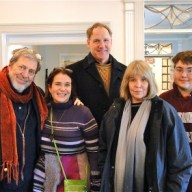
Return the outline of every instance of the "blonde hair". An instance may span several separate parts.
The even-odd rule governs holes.
[[[129,81],[130,77],[137,75],[143,75],[141,76],[145,77],[149,84],[147,96],[146,95],[145,99],[150,99],[154,97],[157,94],[158,90],[157,85],[155,80],[154,75],[151,68],[145,61],[141,60],[136,60],[132,62],[131,62],[128,66],[123,77],[123,79],[120,88],[120,96],[125,100],[127,100],[131,98],[130,92],[129,89]]]
[[[13,55],[10,60],[9,65],[13,65],[14,63],[18,61],[21,56],[27,57],[27,58],[37,62],[37,65],[36,74],[39,70],[40,72],[41,66],[41,61],[42,59],[40,54],[36,51],[30,48],[26,47],[22,48],[13,50]]]

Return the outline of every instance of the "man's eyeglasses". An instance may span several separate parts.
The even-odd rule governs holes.
[[[192,67],[188,68],[184,68],[186,69],[179,67],[175,67],[175,69],[174,69],[176,73],[181,74],[183,74],[185,72],[187,74],[191,75],[192,73]]]
[[[32,77],[35,76],[36,72],[35,70],[31,69],[27,69],[27,67],[23,65],[19,65],[18,67],[17,65],[18,70],[22,72],[28,71],[28,75]]]

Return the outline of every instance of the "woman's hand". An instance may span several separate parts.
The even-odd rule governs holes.
[[[81,106],[79,105],[84,105],[81,101],[80,99],[76,98],[74,102],[74,105]]]

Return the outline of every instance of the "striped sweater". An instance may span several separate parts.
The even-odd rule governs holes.
[[[72,177],[74,179],[80,179],[82,174],[81,170],[86,170],[86,163],[83,164],[84,168],[82,169],[82,162],[80,167],[79,160],[80,156],[82,160],[83,155],[81,154],[86,154],[89,163],[90,171],[90,180],[89,180],[92,191],[98,191],[100,182],[99,175],[99,170],[97,165],[98,153],[98,128],[96,122],[89,109],[85,106],[75,106],[71,100],[69,102],[62,104],[51,103],[48,107],[52,109],[52,122],[54,133],[54,138],[57,144],[58,149],[61,159],[63,159],[65,165],[64,169],[68,169],[71,170],[67,174],[68,177]],[[47,191],[50,190],[51,192],[58,191],[59,186],[62,182],[63,178],[56,154],[53,142],[51,136],[51,123],[49,117],[45,123],[42,135],[41,142],[41,155],[37,163],[36,167],[34,171],[34,178],[33,191],[37,192],[42,191]],[[74,166],[79,172],[79,174],[73,174],[73,170]],[[70,163],[66,163],[66,158],[71,157]],[[46,167],[47,163],[51,158],[51,163],[49,163],[50,166]],[[50,185],[47,190],[46,189],[46,182]],[[49,184],[52,180],[53,184]],[[51,171],[51,167],[53,167]],[[56,171],[58,168],[58,172]]]

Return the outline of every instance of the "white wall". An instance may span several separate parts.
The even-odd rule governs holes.
[[[81,0],[59,0],[61,1],[53,0],[46,1],[46,0],[37,1],[33,1],[23,0],[24,1],[14,0],[11,1],[7,0],[0,0],[0,11],[1,15],[0,20],[0,25],[6,24],[33,24],[68,23],[85,23],[104,22],[109,23],[113,33],[113,42],[112,53],[119,61],[124,62],[125,57],[125,53],[124,48],[125,48],[124,39],[124,5],[123,1],[119,0],[102,0],[104,1],[96,0],[89,0],[85,1]]]
[[[75,0],[39,0],[41,1],[35,0],[32,1],[28,0],[0,0],[0,11],[1,15],[0,20],[0,26],[16,26],[20,26],[19,32],[22,31],[22,25],[24,30],[30,33],[30,28],[25,29],[25,24],[30,25],[42,25],[44,26],[54,24],[55,27],[57,23],[59,27],[64,26],[70,24],[72,27],[81,24],[84,26],[89,26],[96,22],[103,22],[109,24],[110,27],[113,33],[112,40],[113,44],[111,52],[117,60],[125,64],[125,52],[124,13],[124,2],[121,0]],[[37,46],[44,58],[43,63],[42,70],[37,74],[35,82],[41,87],[44,88],[45,81],[45,70],[48,68],[49,73],[53,66],[59,64],[58,52],[56,52],[56,48],[53,44],[46,49]],[[9,41],[4,43],[5,39],[0,39],[0,43],[3,44],[0,56],[2,58],[2,62],[0,64],[0,68],[8,64],[7,59],[3,59],[8,50],[3,49]],[[83,28],[84,38],[86,35],[86,31],[87,27]],[[38,39],[38,44],[32,43],[33,47],[40,44]],[[31,27],[31,32],[32,34],[35,27]],[[82,51],[76,50],[77,53]],[[65,50],[60,50],[61,53]],[[29,45],[27,43],[22,45]],[[27,38],[30,36],[26,36],[26,40]],[[11,34],[10,30],[8,33]],[[70,29],[69,33],[72,31]],[[12,32],[15,34],[15,31]],[[74,31],[76,30],[74,27]],[[7,32],[5,29],[5,33]]]
[[[43,59],[42,62],[42,66],[40,72],[38,72],[35,79],[35,83],[39,86],[44,90],[45,90],[45,80],[46,72],[47,70],[48,74],[52,71],[53,68],[61,66],[61,61],[60,63],[61,55],[65,55],[68,56],[77,54],[81,56],[78,57],[78,61],[79,60],[83,58],[87,55],[88,51],[88,49],[86,45],[38,45],[36,46],[31,46],[40,53]]]
[[[79,23],[92,25],[95,22],[104,22],[109,24],[112,30],[113,34],[113,42],[112,53],[120,62],[125,63],[126,57],[127,55],[131,55],[131,58],[138,59],[143,56],[143,33],[142,28],[143,27],[139,28],[140,24],[142,27],[142,22],[140,23],[141,18],[143,15],[143,11],[138,11],[141,10],[141,6],[139,6],[143,0],[32,0],[0,0],[0,27],[4,25],[20,25],[25,24],[32,25],[41,24],[46,26],[46,24],[56,24],[65,26],[67,24],[74,24],[74,26]],[[174,47],[179,48],[174,50],[174,52],[178,52],[181,48],[190,49],[189,44],[191,45],[191,38],[189,43],[189,41],[182,42],[184,43],[182,46],[181,39],[179,45]],[[48,62],[44,60],[44,62],[49,63],[51,60],[54,63],[58,63],[58,56],[53,52],[48,56],[49,60]],[[6,54],[6,49],[3,53],[0,49],[0,58]],[[36,79],[39,83],[39,76],[43,77],[41,73]],[[6,64],[2,62],[0,64],[0,68]],[[126,34],[129,38],[126,45]],[[3,44],[3,38],[0,39],[0,44]],[[134,25],[130,28],[130,22]],[[127,53],[125,53],[127,47],[129,48]],[[124,7],[127,2],[127,9]],[[137,47],[141,47],[139,52]],[[85,26],[84,34],[87,28]],[[173,38],[172,41],[177,42]],[[46,51],[42,54],[46,55]],[[41,82],[42,86],[45,82]],[[133,2],[139,2],[138,4]],[[129,34],[134,33],[131,35]],[[166,40],[165,38],[162,39]]]
[[[189,38],[182,41],[182,50],[192,50],[192,37]]]

